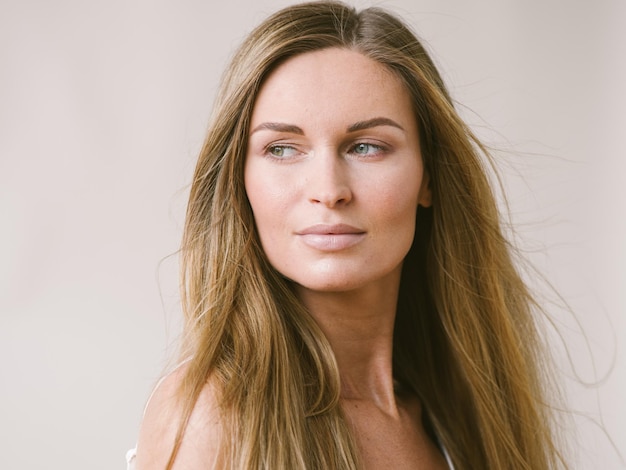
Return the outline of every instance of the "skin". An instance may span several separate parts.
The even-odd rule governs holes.
[[[274,70],[263,85],[254,106],[245,165],[245,185],[262,245],[272,266],[295,283],[297,292],[329,340],[338,361],[342,384],[341,405],[359,444],[365,469],[446,469],[444,458],[424,432],[421,422],[421,406],[416,397],[396,391],[392,373],[392,351],[393,329],[402,262],[413,240],[417,205],[429,206],[431,196],[420,153],[418,130],[409,95],[398,78],[380,64],[352,50],[328,49],[295,56]],[[173,395],[182,372],[177,372],[166,378],[149,403],[138,443],[137,470],[165,467],[177,425]],[[213,461],[218,469],[220,426],[213,384],[209,381],[197,404],[174,468],[201,469]]]

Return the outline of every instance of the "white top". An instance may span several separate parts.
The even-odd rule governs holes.
[[[440,445],[441,448],[446,461],[448,466],[449,470],[454,470],[454,466],[448,453],[447,449],[442,445]],[[134,468],[130,468],[129,470],[134,470]]]
[[[129,450],[126,454],[127,466],[127,470],[135,470],[136,449],[137,448],[134,448]]]

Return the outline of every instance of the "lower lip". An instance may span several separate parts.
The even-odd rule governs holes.
[[[300,237],[304,244],[319,251],[334,252],[347,249],[357,244],[363,240],[366,234],[362,233],[347,233],[345,234],[302,234]]]

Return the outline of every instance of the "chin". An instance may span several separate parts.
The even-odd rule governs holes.
[[[323,292],[344,292],[353,290],[358,288],[360,283],[357,282],[353,279],[329,279],[328,276],[323,276],[319,279],[315,279],[313,276],[306,279],[299,279],[289,278],[298,288],[310,291]]]
[[[349,283],[323,283],[315,284],[309,283],[305,284],[297,283],[298,288],[313,292],[324,293],[342,293],[349,292],[357,290],[360,286]]]
[[[306,290],[310,292],[327,293],[342,293],[357,292],[363,289],[370,291],[385,290],[389,289],[393,290],[392,286],[399,282],[399,275],[401,268],[397,270],[393,269],[392,270],[365,276],[362,270],[356,273],[344,271],[340,273],[327,273],[311,275],[304,278],[300,277],[291,279],[298,288]]]

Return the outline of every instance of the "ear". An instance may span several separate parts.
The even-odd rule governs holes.
[[[420,188],[418,195],[418,205],[424,207],[430,207],[432,204],[432,192],[430,186],[430,179],[428,171],[424,171]]]

